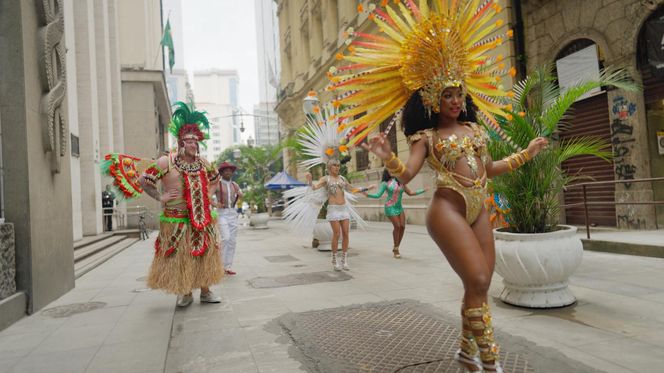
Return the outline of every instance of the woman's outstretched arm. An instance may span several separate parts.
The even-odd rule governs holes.
[[[363,148],[374,153],[383,160],[391,175],[396,177],[404,186],[417,175],[421,168],[427,155],[427,141],[426,137],[422,137],[411,144],[409,158],[405,165],[401,161],[392,151],[390,144],[384,133],[369,140],[369,144],[362,144]]]

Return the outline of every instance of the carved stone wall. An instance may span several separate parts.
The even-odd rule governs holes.
[[[51,153],[51,170],[56,173],[60,172],[61,157],[66,155],[68,132],[62,104],[66,94],[66,68],[64,38],[64,22],[62,0],[35,0],[39,25],[38,34],[38,54],[40,73],[40,79],[43,91],[40,107],[42,117],[42,135],[44,151]]]
[[[14,229],[13,224],[9,223],[0,224],[0,300],[8,297],[16,292],[16,285],[15,250]]]

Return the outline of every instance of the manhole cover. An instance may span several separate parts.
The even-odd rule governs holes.
[[[337,272],[333,271],[325,271],[323,272],[315,272],[294,274],[281,276],[267,277],[258,277],[248,281],[251,286],[255,288],[269,288],[284,287],[300,285],[305,285],[326,282],[331,282],[346,281],[354,278],[346,272],[341,271]]]
[[[452,359],[458,347],[458,337],[457,320],[446,321],[438,315],[422,310],[425,306],[415,302],[393,302],[353,307],[349,307],[293,314],[282,317],[279,322],[282,327],[286,329],[300,351],[312,361],[316,361],[321,372],[462,372],[459,365]],[[533,367],[526,361],[522,351],[518,353],[513,352],[501,351],[501,359],[505,372],[534,372]]]
[[[276,256],[265,256],[264,258],[268,261],[274,263],[290,262],[294,261],[298,261],[300,260],[290,255],[278,255]]]
[[[54,318],[61,318],[68,317],[75,314],[87,312],[105,307],[107,303],[101,302],[88,302],[84,303],[77,303],[50,308],[43,311],[41,315]]]

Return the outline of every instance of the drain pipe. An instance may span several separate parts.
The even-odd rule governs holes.
[[[5,204],[4,195],[4,168],[2,154],[2,128],[1,115],[0,117],[0,224],[4,224],[5,219],[5,215],[4,202]]]
[[[516,67],[518,74],[518,76],[521,80],[527,76],[527,63],[526,58],[525,35],[521,1],[514,1],[512,8],[512,14],[514,22],[514,42],[516,62]]]

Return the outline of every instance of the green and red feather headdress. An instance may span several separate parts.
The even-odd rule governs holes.
[[[204,112],[197,111],[183,102],[178,101],[173,106],[176,108],[173,113],[171,121],[169,125],[169,132],[180,142],[187,138],[195,138],[199,143],[209,138],[209,122]]]

